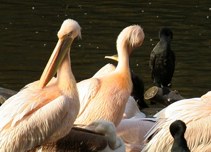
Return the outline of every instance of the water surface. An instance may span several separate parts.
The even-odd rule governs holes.
[[[174,35],[174,39],[172,43],[172,50],[174,50],[176,55],[176,68],[173,79],[173,89],[177,89],[185,97],[194,97],[199,96],[207,92],[211,87],[211,66],[210,62],[211,58],[211,0],[185,0],[181,1],[177,0],[173,1],[165,0],[145,0],[119,1],[115,0],[101,1],[56,1],[49,0],[37,2],[38,1],[25,1],[1,0],[0,7],[0,39],[1,43],[0,50],[0,86],[16,90],[18,90],[27,84],[40,78],[40,76],[55,45],[57,40],[56,34],[63,20],[67,18],[71,18],[77,20],[82,28],[82,40],[76,40],[71,51],[71,55],[73,71],[75,76],[78,81],[91,77],[96,71],[108,62],[115,63],[108,60],[104,59],[104,55],[111,55],[116,53],[116,38],[122,29],[132,24],[138,24],[143,27],[145,34],[145,40],[142,46],[134,52],[131,58],[131,68],[143,79],[146,89],[152,86],[152,82],[148,65],[150,52],[158,41],[158,32],[161,27],[166,26],[172,28]]]

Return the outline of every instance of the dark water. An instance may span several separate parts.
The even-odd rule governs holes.
[[[82,28],[82,40],[75,41],[71,54],[72,63],[74,75],[78,81],[90,77],[100,68],[107,63],[112,61],[104,59],[104,55],[111,55],[116,53],[115,42],[120,31],[125,27],[132,24],[139,24],[144,28],[145,36],[145,41],[141,48],[136,50],[131,58],[131,68],[140,76],[142,76],[146,89],[152,85],[148,63],[150,53],[154,46],[158,41],[158,32],[161,27],[166,26],[172,28],[174,35],[174,39],[172,43],[172,48],[175,52],[176,56],[176,70],[173,79],[173,88],[179,90],[184,97],[193,97],[202,95],[211,89],[211,0],[176,0],[172,1],[166,0],[143,0],[119,1],[115,0],[105,1],[83,1],[79,0],[75,1],[72,0],[66,1],[47,0],[43,1],[24,1],[0,0],[0,39],[1,43],[0,48],[0,86],[12,89],[18,90],[26,84],[39,79],[43,69],[57,41],[57,32],[63,20],[67,18],[71,18],[77,20]]]

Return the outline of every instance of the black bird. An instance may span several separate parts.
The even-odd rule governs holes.
[[[169,130],[170,128],[170,132],[172,136],[174,139],[173,145],[171,151],[172,152],[190,152],[190,151],[187,145],[186,139],[184,138],[184,134],[186,130],[186,125],[183,121],[179,120],[174,121],[172,124],[171,123]]]
[[[173,34],[170,28],[165,27],[160,30],[159,35],[160,40],[157,44],[152,51],[150,55],[150,60],[149,65],[151,70],[151,74],[153,82],[159,87],[169,87],[171,86],[171,82],[175,68],[175,55],[173,51],[171,49],[171,41],[173,38]]]
[[[147,108],[148,108],[148,106],[145,101],[144,98],[144,83],[142,79],[136,74],[132,71],[131,72],[131,77],[133,84],[133,89],[131,94],[137,102],[139,106],[140,109]]]

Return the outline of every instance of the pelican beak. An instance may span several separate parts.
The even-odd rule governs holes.
[[[40,87],[42,88],[46,86],[51,79],[56,73],[58,68],[63,60],[65,56],[68,52],[71,45],[74,39],[70,37],[65,37],[67,38],[59,39],[55,48],[45,68],[40,79]]]
[[[105,56],[105,58],[111,59],[117,61],[118,63],[118,55],[114,55],[112,56]]]

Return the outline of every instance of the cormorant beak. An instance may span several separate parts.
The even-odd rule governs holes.
[[[40,86],[41,88],[45,87],[54,75],[56,74],[57,70],[59,67],[65,56],[68,52],[71,45],[74,39],[70,37],[64,37],[66,38],[59,39],[55,48],[45,68],[40,79]]]

